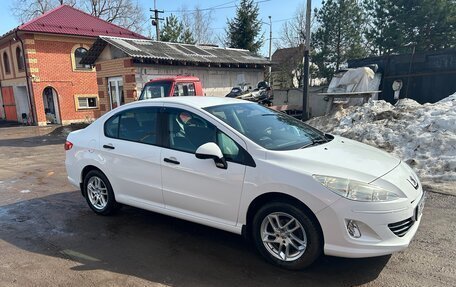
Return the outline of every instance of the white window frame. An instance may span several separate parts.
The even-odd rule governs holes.
[[[112,111],[113,107],[113,103],[112,98],[114,96],[117,103],[118,103],[118,107],[124,104],[125,104],[125,97],[124,99],[124,103],[122,104],[122,96],[124,84],[122,76],[118,76],[116,77],[109,77],[108,80],[108,92],[110,104],[110,108]],[[111,90],[111,87],[110,83],[114,83],[114,90]]]
[[[77,111],[84,110],[90,110],[99,109],[99,100],[98,95],[88,94],[90,95],[75,95],[75,106]],[[88,101],[89,98],[95,98],[96,104],[96,106],[94,107],[89,107],[88,104],[89,104]],[[87,99],[86,104],[87,102],[87,106],[81,106],[79,105],[79,101],[84,98]]]

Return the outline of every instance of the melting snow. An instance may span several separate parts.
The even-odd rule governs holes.
[[[423,179],[446,182],[451,181],[456,181],[456,93],[436,103],[422,105],[411,99],[401,99],[394,106],[384,101],[371,101],[361,106],[354,106],[338,110],[330,115],[311,119],[307,123],[323,131],[343,136],[386,150],[407,162],[418,174]]]

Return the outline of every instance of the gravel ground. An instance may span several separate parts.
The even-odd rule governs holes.
[[[431,192],[427,200],[421,227],[408,250],[388,256],[365,259],[347,259],[324,256],[308,270],[297,272],[286,271],[265,263],[242,238],[236,235],[146,211],[128,207],[123,208],[117,215],[110,217],[96,216],[88,207],[78,191],[67,183],[64,166],[63,135],[68,131],[61,128],[14,127],[0,129],[0,286],[279,286],[455,286],[456,278],[456,208],[456,197]]]

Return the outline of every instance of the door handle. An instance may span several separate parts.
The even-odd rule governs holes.
[[[174,159],[168,158],[164,158],[164,160],[165,162],[174,164],[179,165],[180,163],[180,162]]]
[[[103,145],[103,148],[108,149],[115,149],[115,147],[111,144],[109,144],[105,145],[107,144]]]

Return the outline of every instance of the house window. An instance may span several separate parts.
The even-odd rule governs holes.
[[[22,50],[20,47],[17,47],[16,50],[16,58],[18,67],[18,71],[23,72],[25,67],[24,62],[24,60]]]
[[[77,95],[76,98],[76,109],[79,110],[90,109],[94,109],[98,108],[98,99],[96,95]]]
[[[74,51],[75,68],[78,70],[90,70],[91,68],[91,66],[86,64],[80,64],[80,62],[84,56],[85,56],[88,51],[86,48],[80,47]]]
[[[4,52],[3,55],[3,61],[5,72],[6,74],[10,74],[11,72],[10,64],[9,62],[9,58],[6,52]]]

